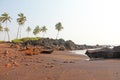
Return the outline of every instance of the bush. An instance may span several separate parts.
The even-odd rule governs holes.
[[[16,43],[20,43],[30,40],[34,40],[32,41],[36,40],[40,40],[40,38],[38,37],[24,37],[26,38],[16,39],[12,40],[12,42]]]
[[[15,39],[11,41],[14,43],[20,43],[24,42],[20,39]]]

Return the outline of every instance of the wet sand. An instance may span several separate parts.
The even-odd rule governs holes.
[[[85,60],[89,58],[88,57],[81,55],[74,54],[70,52],[66,51],[55,51],[51,54],[42,54],[30,56],[27,56],[23,53],[19,51],[14,48],[7,48],[8,44],[0,44],[0,80],[120,80],[120,59],[98,60],[91,61]],[[7,49],[8,53],[7,55],[3,54]]]

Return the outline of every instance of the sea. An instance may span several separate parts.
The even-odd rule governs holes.
[[[74,51],[69,51],[76,54],[88,56],[86,55],[85,54],[87,50],[72,50]]]
[[[80,50],[76,50],[70,51],[70,52],[81,55],[88,56],[85,54],[87,50],[91,50],[102,49],[100,48],[93,48],[95,49],[90,49]]]

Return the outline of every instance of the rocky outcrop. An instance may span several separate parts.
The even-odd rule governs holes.
[[[87,50],[85,54],[89,57],[92,58],[106,58],[104,59],[109,58],[120,58],[120,46],[117,46],[112,49],[110,48],[105,48],[94,50]]]
[[[69,40],[65,41],[64,39],[53,39],[47,38],[43,38],[39,40],[34,40],[36,41],[32,40],[29,40],[22,43],[22,46],[27,48],[30,44],[31,47],[31,45],[34,46],[41,46],[46,49],[51,49],[64,51],[65,50],[80,50],[85,49],[96,48],[96,46],[80,45],[78,45],[73,42],[74,41]],[[97,47],[99,47],[98,45]]]
[[[45,38],[40,40],[34,41],[30,40],[23,43],[22,42],[23,46],[33,45],[31,46],[41,46],[48,49],[60,50],[64,51],[62,50],[75,50],[76,48],[76,44],[70,40],[66,41],[62,39],[53,39]]]

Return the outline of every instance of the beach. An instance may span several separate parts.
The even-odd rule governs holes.
[[[75,54],[71,52],[67,51],[55,51],[51,54],[41,54],[29,56],[23,55],[25,54],[21,52],[16,50],[15,48],[10,48],[9,49],[8,44],[3,43],[5,44],[0,44],[0,80],[119,80],[120,78],[120,69],[119,71],[120,65],[120,60],[118,59],[97,60],[89,61],[87,56]],[[6,49],[8,52],[7,54],[3,54],[3,53]]]

